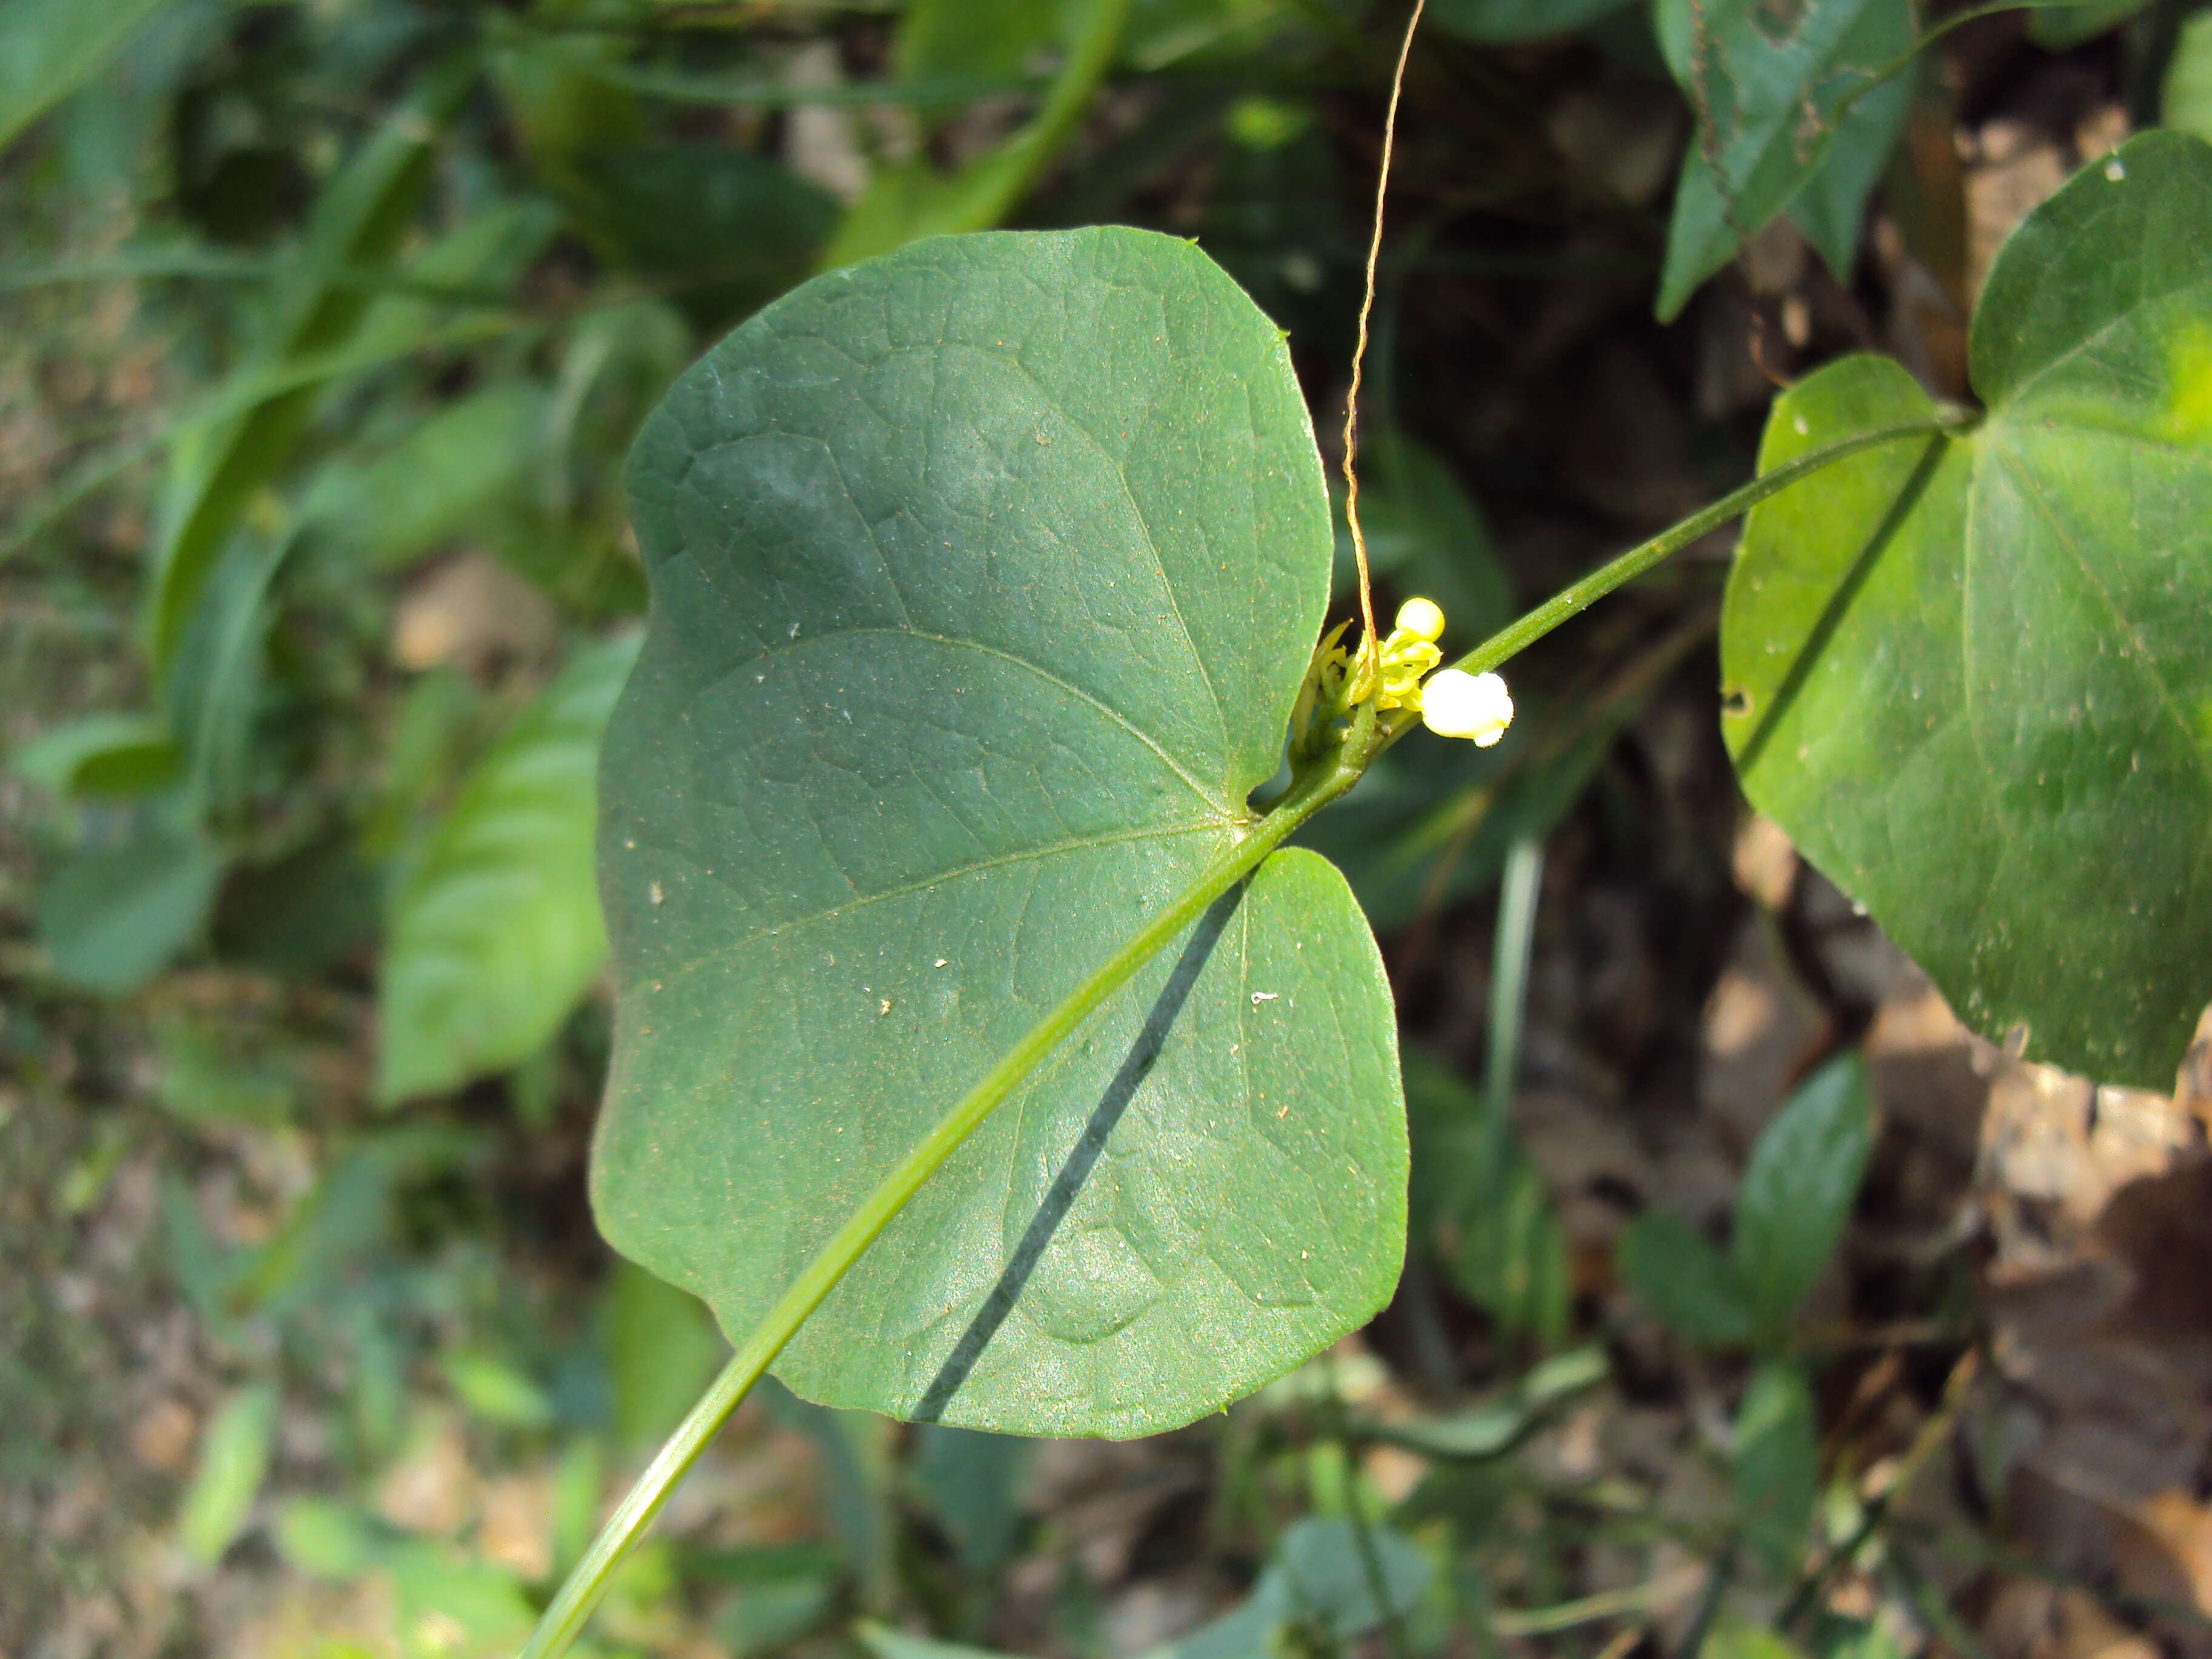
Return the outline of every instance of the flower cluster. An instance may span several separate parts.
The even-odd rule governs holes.
[[[1474,675],[1457,669],[1437,669],[1443,655],[1437,643],[1446,622],[1439,606],[1426,598],[1406,600],[1378,651],[1368,652],[1364,641],[1348,649],[1338,643],[1350,623],[1341,624],[1322,642],[1310,677],[1310,692],[1325,722],[1371,701],[1377,712],[1405,708],[1420,711],[1425,724],[1440,735],[1468,738],[1486,748],[1498,743],[1513,717],[1513,703],[1502,678],[1493,672]]]

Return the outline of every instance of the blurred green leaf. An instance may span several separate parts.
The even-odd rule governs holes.
[[[554,1572],[561,1576],[571,1569],[587,1547],[599,1520],[608,1460],[599,1436],[577,1436],[562,1449],[554,1471],[549,1522]]]
[[[854,1626],[854,1634],[864,1647],[878,1659],[1015,1659],[994,1650],[919,1636],[870,1620],[861,1620]]]
[[[775,161],[726,143],[670,143],[602,150],[580,160],[568,199],[587,235],[613,263],[665,284],[672,298],[702,331],[725,328],[809,275],[838,222],[836,199]]]
[[[1384,1592],[1384,1605],[1377,1606],[1360,1542],[1350,1522],[1310,1517],[1295,1522],[1283,1534],[1249,1596],[1238,1606],[1182,1638],[1152,1650],[1146,1659],[1281,1659],[1285,1653],[1340,1653],[1383,1623],[1386,1617],[1403,1620],[1420,1607],[1434,1571],[1426,1555],[1402,1534],[1381,1525],[1369,1529]],[[854,1632],[876,1659],[1007,1659],[991,1650],[926,1638],[864,1620]]]
[[[1917,37],[1911,0],[1804,0],[1783,13],[1756,0],[1657,0],[1656,19],[1665,59],[1698,115],[1698,132],[1684,152],[1657,306],[1662,320],[1674,318],[1702,281],[1731,259],[1741,242],[1794,202],[1823,167],[1839,156],[1843,173],[1822,186],[1808,205],[1808,231],[1816,246],[1846,277],[1867,192],[1879,178],[1910,103],[1910,85],[1902,76],[1874,80],[1911,52]]]
[[[2204,11],[2183,21],[2164,77],[2160,112],[2160,124],[2212,143],[2212,11]]]
[[[402,878],[395,894],[379,990],[380,1040],[376,1092],[386,1103],[458,1086],[472,1078],[510,1068],[549,1042],[601,967],[606,946],[592,865],[596,770],[601,732],[638,648],[634,635],[585,647],[475,769]]]
[[[165,0],[11,0],[0,9],[0,149],[10,143],[27,125],[89,79]]]
[[[463,1406],[479,1420],[501,1428],[539,1427],[554,1419],[555,1407],[543,1388],[507,1361],[482,1351],[465,1348],[448,1352],[441,1358],[441,1369]]]
[[[297,1097],[294,1085],[281,1071],[228,1051],[222,1032],[190,1019],[171,1018],[160,1023],[154,1031],[159,1068],[153,1093],[164,1109],[186,1122],[201,1125],[228,1123],[277,1124],[289,1117]]]
[[[1019,1437],[924,1424],[917,1432],[912,1469],[915,1482],[953,1539],[963,1566],[976,1583],[988,1585],[1014,1552],[1023,1522],[1018,1490],[1030,1462],[1030,1443]]]
[[[390,447],[367,457],[349,450],[320,473],[302,510],[308,522],[381,567],[404,563],[476,531],[498,506],[524,491],[545,455],[549,412],[547,390],[536,380],[520,378],[502,380],[439,405]]]
[[[2179,132],[2149,131],[2090,165],[2025,220],[1996,258],[1971,327],[1972,380],[1989,412],[1971,431],[1870,449],[1751,512],[1731,574],[1723,617],[1723,733],[1748,796],[1928,970],[1962,1020],[1996,1041],[2024,1025],[2033,1056],[2106,1080],[2165,1090],[2212,988],[2212,663],[2200,627],[2212,605],[2212,149]],[[1776,400],[1759,457],[1768,469],[1856,433],[1933,418],[1937,410],[1900,366],[1863,356],[1829,365]]]
[[[911,0],[902,17],[890,53],[895,73],[907,80],[964,76],[984,79],[1012,77],[1030,71],[1038,55],[1074,35],[1085,18],[1086,0]]]
[[[728,1347],[702,1303],[691,1294],[623,1260],[610,1277],[605,1318],[605,1346],[613,1392],[614,1424],[618,1444],[626,1448],[656,1443],[671,1432],[728,1354]]]
[[[391,1169],[374,1142],[345,1151],[325,1170],[312,1189],[293,1205],[282,1226],[242,1261],[224,1294],[231,1310],[277,1317],[319,1304],[333,1295],[356,1257],[380,1236],[387,1224]]]
[[[286,1501],[276,1513],[273,1530],[278,1553],[295,1571],[325,1578],[350,1581],[363,1573],[375,1559],[380,1541],[374,1524],[359,1509],[331,1498],[305,1497]]]
[[[1543,1420],[1551,1407],[1604,1381],[1611,1370],[1604,1349],[1587,1346],[1552,1356],[1536,1365],[1498,1397],[1473,1409],[1392,1423],[1362,1424],[1358,1430],[1364,1436],[1432,1457],[1466,1460],[1491,1460],[1511,1449]]]
[[[1555,1341],[1564,1334],[1570,1309],[1565,1244],[1541,1176],[1514,1139],[1495,1136],[1485,1121],[1481,1100],[1457,1073],[1415,1045],[1401,1050],[1413,1171],[1409,1205],[1413,1239],[1425,1243],[1448,1267],[1455,1285],[1509,1333],[1534,1334],[1542,1343]]]
[[[1486,43],[1512,41],[1569,33],[1626,6],[1631,0],[1431,0],[1427,12],[1440,29],[1465,39]]]
[[[986,229],[1001,222],[1066,140],[1113,61],[1129,9],[1129,0],[1081,0],[1080,21],[1068,41],[1065,57],[1035,116],[1000,147],[948,175],[923,158],[880,169],[846,215],[821,262],[825,268],[841,268],[890,251],[923,237]]]
[[[165,720],[153,714],[105,711],[51,727],[9,756],[9,769],[58,797],[96,799],[128,799],[154,793],[174,781],[180,770],[181,760]]]
[[[2038,6],[2031,0],[2027,27],[2030,40],[2049,51],[2064,51],[2101,34],[2146,10],[2151,0],[2081,0],[2076,3],[2051,3],[2049,0]]]
[[[1801,1650],[1768,1626],[1726,1617],[1717,1621],[1707,1636],[1703,1650],[1707,1659],[1806,1659]]]
[[[1773,1359],[1761,1365],[1753,1376],[1735,1419],[1732,1484],[1743,1540],[1754,1556],[1778,1576],[1793,1570],[1803,1553],[1817,1498],[1819,1474],[1816,1409],[1808,1382],[1802,1368],[1791,1360]]]
[[[716,1633],[730,1650],[730,1659],[747,1659],[779,1651],[823,1626],[836,1607],[840,1581],[836,1574],[817,1573],[763,1579],[740,1588],[715,1622]]]
[[[232,828],[244,817],[252,785],[252,744],[263,687],[266,640],[271,617],[270,594],[277,575],[299,544],[298,525],[253,525],[234,536],[217,564],[173,653],[167,678],[166,701],[183,742],[189,767],[185,795],[192,812],[216,826]]]
[[[1349,1521],[1310,1517],[1296,1522],[1283,1534],[1249,1598],[1236,1608],[1157,1653],[1156,1659],[1278,1659],[1285,1651],[1341,1651],[1389,1619],[1405,1620],[1420,1606],[1433,1571],[1427,1557],[1401,1533],[1379,1524],[1369,1529],[1385,1598],[1378,1606],[1359,1538]]]
[[[268,861],[235,865],[218,898],[212,924],[216,956],[280,974],[306,975],[327,967],[370,942],[381,921],[382,896],[379,873],[370,867],[355,836],[338,829]]]
[[[195,829],[179,829],[149,812],[141,816],[125,841],[70,854],[47,873],[37,893],[36,911],[40,939],[59,976],[88,990],[116,996],[145,984],[204,934],[226,860],[222,851]]]
[[[617,953],[617,1048],[592,1170],[599,1224],[619,1250],[706,1296],[726,1330],[750,1329],[787,1279],[945,1109],[1150,914],[1248,834],[1247,797],[1271,775],[1328,593],[1328,526],[1318,458],[1281,334],[1195,247],[1152,233],[1111,228],[938,240],[811,283],[744,325],[679,380],[641,434],[629,471],[638,537],[656,588],[649,644],[608,736],[601,866]],[[1387,990],[1371,937],[1335,872],[1302,849],[1266,861],[1238,896],[1134,974],[910,1201],[775,1361],[775,1374],[822,1401],[1004,1431],[1131,1434],[1193,1420],[1297,1364],[1386,1301],[1402,1257],[1403,1130]],[[1135,1148],[1164,1140],[1189,1152],[1168,1170]]]
[[[464,1556],[447,1546],[410,1539],[390,1547],[380,1563],[391,1572],[396,1592],[396,1626],[406,1659],[503,1659],[530,1632],[537,1611],[513,1572],[483,1559]]]
[[[1755,1337],[1764,1344],[1778,1343],[1798,1305],[1826,1266],[1846,1226],[1873,1144],[1873,1125],[1865,1064],[1854,1054],[1832,1060],[1802,1085],[1763,1133],[1753,1152],[1736,1198],[1731,1254],[1737,1279],[1748,1297]]]
[[[178,1544],[187,1559],[203,1566],[213,1566],[243,1530],[268,1471],[280,1399],[273,1383],[253,1384],[233,1395],[211,1420],[204,1432],[195,1470],[184,1496],[175,1528]]]
[[[410,226],[435,155],[436,135],[468,91],[471,76],[455,63],[433,71],[323,191],[298,253],[271,287],[268,331],[233,379],[246,380],[287,361],[327,352],[348,341],[370,301],[364,289],[338,279],[343,272],[381,263]],[[156,667],[166,672],[236,523],[250,501],[288,462],[307,426],[313,404],[312,389],[302,386],[270,395],[235,420],[191,428],[178,439],[156,537],[150,640]]]
[[[1733,1261],[1679,1217],[1662,1211],[1648,1210],[1635,1217],[1623,1231],[1616,1246],[1617,1267],[1626,1286],[1662,1322],[1692,1340],[1718,1346],[1749,1342],[1755,1327],[1751,1300]]]

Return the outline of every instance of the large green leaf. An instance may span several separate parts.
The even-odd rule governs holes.
[[[1280,334],[1195,247],[1149,233],[1111,229],[943,239],[806,285],[744,325],[678,383],[641,434],[629,467],[636,527],[653,584],[647,648],[610,729],[602,789],[601,873],[619,981],[616,1052],[592,1173],[600,1225],[622,1251],[699,1293],[739,1336],[923,1132],[1090,970],[1249,829],[1249,793],[1271,775],[1328,592],[1331,529],[1318,457]],[[1103,1005],[942,1169],[816,1314],[777,1364],[794,1389],[826,1402],[1019,1432],[1139,1434],[1189,1422],[1360,1324],[1389,1295],[1402,1254],[1407,1152],[1390,1005],[1374,944],[1341,878],[1316,855],[1282,853]]]
[[[1742,240],[1796,202],[1803,229],[1825,258],[1847,276],[1862,210],[1905,118],[1911,92],[1903,76],[1874,79],[1910,52],[1915,40],[1912,0],[1656,0],[1656,20],[1663,54],[1698,115],[1698,132],[1686,149],[1670,226],[1657,311],[1662,319],[1674,318],[1701,283],[1733,257]]]
[[[1616,1246],[1617,1266],[1626,1284],[1659,1319],[1680,1334],[1711,1346],[1735,1346],[1749,1341],[1754,1327],[1749,1294],[1733,1261],[1680,1217],[1656,1208],[1638,1214],[1622,1232]]]
[[[605,954],[605,932],[591,877],[595,770],[602,731],[637,648],[635,638],[620,638],[582,651],[477,766],[403,878],[395,896],[380,986],[377,1095],[386,1101],[456,1086],[476,1076],[518,1065],[551,1037],[598,972]]]
[[[1999,254],[1972,325],[1972,377],[1990,412],[1972,434],[1868,451],[1763,505],[1749,519],[1723,613],[1724,732],[1748,794],[1925,966],[1964,1019],[1994,1037],[2023,1024],[2037,1056],[2112,1080],[2165,1087],[2212,988],[2212,656],[2203,641],[2212,603],[2212,151],[2193,138],[2154,131],[2092,165],[2028,219]],[[1816,374],[1777,402],[1760,455],[1765,468],[1853,433],[1931,415],[1929,400],[1899,367],[1856,357]]]
[[[29,123],[94,75],[165,0],[11,0],[0,9],[0,147],[4,147]]]

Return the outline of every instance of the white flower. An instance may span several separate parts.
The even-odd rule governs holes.
[[[1440,638],[1445,625],[1445,618],[1439,606],[1427,598],[1415,597],[1407,600],[1398,611],[1395,620],[1396,629],[1432,643]]]
[[[1446,668],[1431,676],[1422,686],[1422,716],[1425,725],[1441,736],[1470,738],[1480,747],[1496,744],[1514,717],[1514,704],[1503,679],[1493,672],[1473,676],[1461,670]]]

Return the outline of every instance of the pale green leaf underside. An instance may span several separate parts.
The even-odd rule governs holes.
[[[1747,526],[1723,617],[1723,675],[1734,695],[1723,726],[1749,794],[1929,969],[1964,1018],[1993,1037],[2025,1024],[2033,1054],[2111,1080],[2164,1088],[2212,991],[2212,659],[2203,630],[2212,611],[2212,151],[2191,138],[2151,133],[2087,170],[2023,225],[1993,270],[1974,330],[1974,378],[1992,409],[1970,436],[1869,451],[1757,509]],[[1929,416],[1930,404],[1903,370],[1882,360],[1856,357],[1813,376],[1778,402],[1761,457],[1768,468],[1855,431]]]
[[[941,239],[810,283],[742,327],[677,385],[640,438],[629,476],[653,597],[646,652],[609,732],[600,866],[619,982],[616,1057],[592,1171],[599,1222],[617,1249],[700,1294],[740,1336],[882,1176],[1080,978],[1246,830],[1248,793],[1270,775],[1328,593],[1331,533],[1317,455],[1279,335],[1220,271],[1186,243],[1115,229]],[[1388,1295],[1401,1252],[1406,1152],[1389,1001],[1370,936],[1339,876],[1316,856],[1284,854],[1146,970],[1097,1012],[941,1170],[817,1312],[776,1367],[793,1388],[823,1402],[1026,1433],[1139,1434],[1192,1420],[1361,1322]],[[1061,1176],[1093,1115],[1106,1141],[1086,1179]],[[1054,1182],[1073,1202],[1051,1224]]]

